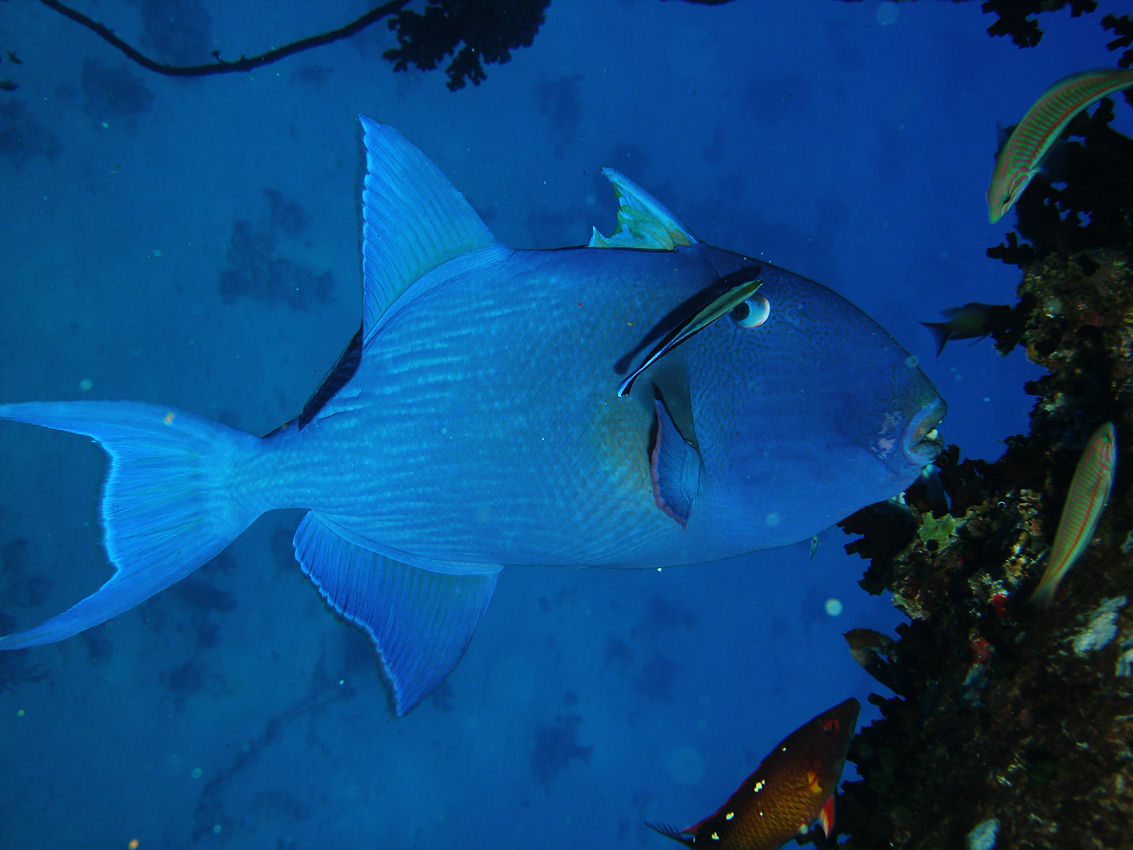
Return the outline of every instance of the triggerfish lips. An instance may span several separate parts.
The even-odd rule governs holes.
[[[906,458],[912,465],[923,466],[931,462],[943,448],[943,442],[935,430],[943,419],[946,411],[946,405],[940,398],[936,398],[920,410],[909,422],[902,437],[902,447]]]

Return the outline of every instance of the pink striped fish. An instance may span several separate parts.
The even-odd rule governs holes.
[[[1109,498],[1115,471],[1117,451],[1115,428],[1113,422],[1106,422],[1095,431],[1088,441],[1074,473],[1056,532],[1047,567],[1031,598],[1033,603],[1045,608],[1053,602],[1058,586],[1065,575],[1091,542],[1099,519]]]
[[[999,153],[987,195],[990,222],[995,223],[1011,209],[1036,173],[1055,141],[1074,117],[1100,99],[1133,84],[1133,70],[1096,69],[1069,76],[1052,85],[1027,112],[1016,127]]]

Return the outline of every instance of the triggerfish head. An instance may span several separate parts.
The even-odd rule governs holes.
[[[689,847],[710,847],[719,850],[774,850],[792,838],[805,833],[816,820],[827,837],[831,835],[834,819],[834,796],[860,711],[859,701],[851,698],[811,719],[779,743],[716,813],[683,830],[652,823],[646,824],[652,829]]]
[[[819,284],[755,258],[698,242],[657,200],[617,172],[606,170],[619,200],[618,227],[609,238],[595,233],[586,247],[517,251],[497,241],[472,208],[432,162],[393,128],[362,118],[366,169],[362,193],[362,326],[298,417],[261,438],[174,408],[144,403],[92,401],[0,404],[0,418],[88,435],[111,456],[100,508],[106,552],[116,571],[95,593],[39,626],[0,638],[0,649],[15,649],[64,639],[136,606],[213,558],[266,510],[306,508],[294,538],[295,557],[331,607],[369,634],[380,655],[401,715],[434,690],[455,667],[484,615],[502,567],[531,565],[653,568],[707,562],[806,540],[864,505],[890,498],[912,483],[941,448],[935,432],[945,406],[910,354],[861,310]]]

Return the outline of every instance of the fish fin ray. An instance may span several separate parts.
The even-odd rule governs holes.
[[[100,505],[106,553],[116,571],[99,589],[62,613],[29,630],[0,637],[0,649],[18,649],[62,640],[129,610],[184,577],[219,553],[269,506],[234,497],[226,473],[236,455],[256,452],[259,442],[256,437],[183,411],[155,405],[126,402],[78,401],[0,405],[0,418],[93,437],[111,458]]]
[[[819,813],[818,819],[819,825],[825,835],[829,838],[833,832],[835,812],[835,794],[831,793]]]
[[[659,398],[654,400],[657,422],[657,432],[651,456],[651,475],[655,499],[659,508],[683,527],[687,526],[694,500],[699,493],[701,472],[701,459],[698,451],[678,430],[663,401]]]
[[[312,512],[303,518],[294,537],[295,552],[304,572],[313,580],[323,597],[340,615],[364,629],[374,643],[392,687],[396,714],[402,717],[434,691],[457,666],[486,611],[495,587],[498,571],[469,574],[447,574],[421,569],[390,559],[341,536],[327,520]]]
[[[665,206],[648,192],[613,168],[607,167],[601,171],[611,182],[618,200],[617,227],[610,237],[605,237],[595,227],[587,247],[610,248],[628,248],[650,250],[671,250],[680,245],[694,245],[699,241]]]
[[[685,835],[691,830],[680,830],[669,825],[648,821],[643,824],[656,832],[664,836],[674,840],[687,846],[693,846],[693,839]]]
[[[497,243],[496,239],[464,197],[422,151],[394,128],[360,115],[367,164],[362,196],[363,218],[363,338],[368,340],[385,310],[417,279],[440,264],[470,251]]]

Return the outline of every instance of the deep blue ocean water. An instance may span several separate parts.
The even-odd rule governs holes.
[[[1013,124],[1050,83],[1073,71],[1116,64],[1096,17],[1042,16],[1043,42],[1028,51],[988,34],[978,4],[742,0],[721,8],[655,0],[554,0],[537,39],[478,87],[450,93],[442,71],[395,73],[380,53],[395,42],[382,23],[357,37],[245,74],[176,81],[148,73],[47,7],[25,0],[0,7],[0,50],[1,76],[20,86],[0,95],[0,182],[6,207],[0,238],[0,400],[126,398],[171,403],[261,434],[294,416],[358,325],[360,112],[395,125],[439,163],[503,241],[519,247],[573,245],[613,226],[614,199],[598,169],[612,164],[655,193],[703,240],[770,260],[819,280],[862,306],[918,357],[951,406],[942,434],[968,455],[995,459],[1005,436],[1026,429],[1025,380],[1036,373],[1019,353],[1000,359],[987,343],[952,343],[940,358],[921,321],[964,301],[1011,302],[1019,270],[984,257],[1012,223],[987,224],[985,194],[996,148],[996,124]],[[714,810],[776,742],[802,722],[844,698],[882,689],[851,658],[840,635],[854,626],[891,630],[900,618],[887,602],[857,588],[865,562],[844,555],[842,531],[825,532],[812,560],[808,543],[711,566],[659,571],[508,569],[467,655],[438,695],[396,721],[364,638],[335,620],[290,557],[295,512],[267,515],[194,578],[85,635],[0,660],[0,848],[330,847],[413,848],[662,848],[672,845],[640,824],[647,819],[687,825]],[[96,525],[103,455],[86,440],[5,423],[0,429],[0,611],[25,628],[70,605],[109,576]],[[366,4],[208,3],[212,41],[226,58],[253,53],[352,19]],[[79,5],[149,53],[161,49],[138,4],[103,1]],[[230,270],[258,259],[305,283],[262,290]],[[1118,126],[1129,131],[1129,109],[1118,104]]]

